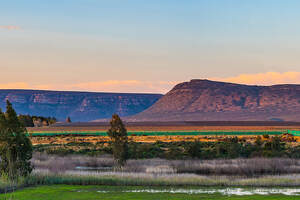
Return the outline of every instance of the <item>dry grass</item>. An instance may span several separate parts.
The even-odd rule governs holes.
[[[247,176],[268,175],[293,174],[300,173],[300,160],[296,159],[280,158],[253,158],[249,159],[232,159],[224,160],[226,159],[206,160],[173,160],[155,159],[133,160],[129,160],[123,169],[123,172],[134,173],[151,173],[164,174],[168,173],[177,174],[184,174],[217,175],[232,175]],[[115,163],[113,159],[110,155],[104,155],[100,157],[80,156],[65,156],[65,157],[40,153],[35,153],[33,157],[32,162],[36,169],[45,170],[55,173],[60,173],[76,169],[76,167],[81,167],[94,169],[100,171],[112,170]]]
[[[35,168],[36,169],[46,169],[50,171],[55,173],[59,173],[64,172],[68,170],[73,170],[77,167],[80,166],[96,168],[105,167],[111,167],[115,164],[113,158],[109,155],[103,155],[100,157],[82,156],[72,155],[66,156],[62,156],[50,155],[42,153],[34,153],[31,161]]]
[[[181,162],[183,161],[172,161],[172,166],[177,169],[178,173],[194,173],[198,174],[227,175],[255,176],[258,175],[271,174],[275,175],[284,174],[300,173],[300,160],[283,158],[253,158],[249,159],[236,159],[222,160],[224,159],[216,160],[203,160],[205,161],[197,160],[192,160]]]
[[[59,184],[82,185],[107,185],[130,186],[186,186],[184,187],[193,186],[216,186],[218,187],[223,186],[230,187],[228,186],[260,187],[283,187],[300,186],[300,175],[294,174],[283,176],[263,176],[252,178],[233,176],[201,176],[193,174],[160,174],[138,173],[116,172],[90,172],[70,171],[60,174],[55,174],[45,171],[35,171],[33,175],[26,180],[28,185],[47,184]]]
[[[106,143],[110,141],[109,136],[76,136],[62,135],[60,136],[46,136],[32,137],[31,140],[33,145],[48,144],[58,144],[62,145],[63,144],[76,143],[80,144],[81,143],[89,143],[93,144],[100,143]],[[191,141],[195,141],[195,140],[203,142],[211,142],[222,141],[226,138],[235,137],[233,136],[217,136],[209,135],[211,136],[201,135],[179,135],[175,136],[129,136],[129,140],[136,142],[149,143],[154,143],[158,141],[165,142],[170,142]],[[283,136],[281,141],[285,141],[293,145],[297,145],[300,141],[300,137],[292,136],[287,137]],[[250,136],[248,135],[241,136],[237,136],[239,139],[248,141],[249,142],[254,142],[258,136],[254,135]]]

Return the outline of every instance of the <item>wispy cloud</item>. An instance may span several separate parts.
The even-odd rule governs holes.
[[[224,78],[211,78],[212,80],[216,80],[220,81],[238,83],[244,84],[263,85],[286,84],[300,84],[300,72],[291,71],[289,72],[282,72],[284,73],[274,72],[259,73],[253,74],[241,74],[237,76],[230,77]]]
[[[24,82],[16,82],[12,83],[8,83],[0,84],[0,89],[30,89],[31,87],[28,83]]]
[[[21,30],[21,27],[12,25],[0,25],[0,29],[11,30]]]
[[[141,93],[160,93],[165,94],[175,86],[179,82],[175,81],[151,81],[129,80],[106,80],[108,81],[84,82],[72,84],[32,84],[24,82],[20,82],[0,84],[0,89],[31,89],[54,90],[81,91],[108,92]],[[213,77],[207,79],[218,81],[246,84],[257,85],[291,84],[300,84],[300,72],[294,72],[285,72],[281,73],[277,72],[271,72],[252,74],[241,74],[236,76],[224,78]]]
[[[87,91],[102,92],[113,92],[136,93],[134,92],[141,93],[165,93],[169,91],[172,87],[179,82],[167,81],[150,81],[128,80],[107,80],[109,81],[89,82],[85,82],[73,84],[35,84],[37,85],[21,82],[0,84],[0,89],[31,89],[52,90]]]
[[[129,80],[107,80],[109,81],[90,82],[86,82],[73,84],[59,85],[61,86],[55,85],[41,85],[37,86],[38,88],[43,89],[53,89],[60,88],[64,90],[88,91],[111,92],[134,92],[157,93],[165,93],[169,91],[177,82],[169,81],[149,81]]]

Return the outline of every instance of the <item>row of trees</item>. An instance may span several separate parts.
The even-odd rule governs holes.
[[[39,126],[37,127],[44,126],[48,126],[57,122],[57,119],[54,117],[47,117],[39,116],[23,115],[19,115],[18,118],[21,123],[26,127],[30,127]]]

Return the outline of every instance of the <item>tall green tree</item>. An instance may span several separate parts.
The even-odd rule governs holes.
[[[31,173],[32,167],[30,161],[32,157],[32,145],[30,139],[28,138],[26,129],[23,124],[19,121],[18,117],[10,102],[7,100],[6,112],[4,113],[0,110],[0,155],[1,159],[0,166],[0,172],[6,174],[9,178],[13,179],[22,176],[26,176]]]
[[[118,115],[116,114],[114,114],[110,122],[110,126],[111,126],[107,133],[111,140],[111,145],[113,153],[114,158],[117,163],[118,167],[120,168],[125,165],[126,161],[128,158],[128,140],[127,131],[122,121]]]

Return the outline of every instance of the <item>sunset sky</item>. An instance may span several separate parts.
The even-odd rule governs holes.
[[[0,88],[8,88],[66,90],[117,92],[144,92],[165,93],[177,83],[197,78],[202,78],[240,83],[267,85],[282,83],[300,83],[300,1],[296,0],[172,0],[9,0],[0,0],[0,63],[1,71]]]

